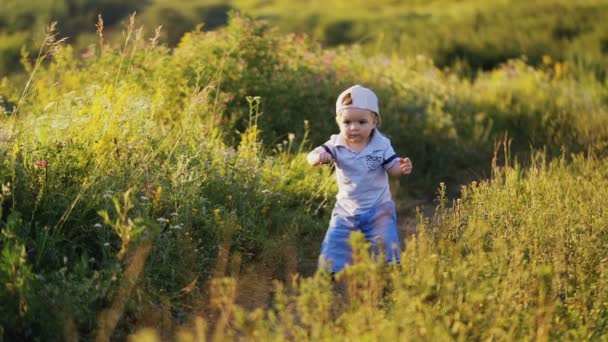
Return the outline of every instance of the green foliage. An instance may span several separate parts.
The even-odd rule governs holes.
[[[222,293],[221,316],[233,315],[232,325],[220,324],[212,327],[214,336],[260,340],[513,340],[601,340],[608,332],[608,287],[607,216],[605,212],[607,183],[606,160],[574,154],[569,163],[563,158],[548,163],[540,153],[532,161],[532,166],[524,171],[516,162],[511,166],[494,168],[493,179],[464,186],[462,197],[437,211],[434,224],[420,216],[417,235],[408,240],[399,266],[385,266],[381,258],[375,261],[368,252],[369,245],[360,233],[351,236],[355,263],[337,275],[335,284],[323,271],[298,282],[296,288],[288,295],[281,284],[277,284],[274,305],[264,312],[257,310],[248,312],[235,303],[230,291]],[[195,335],[196,331],[185,327],[177,338]],[[222,284],[233,284],[231,279],[223,279]],[[206,326],[198,316],[198,326]]]
[[[18,67],[18,63],[20,55],[19,52],[21,47],[27,44],[27,38],[28,36],[26,32],[21,32],[10,34],[5,34],[0,32],[0,75],[7,75],[11,71],[15,71]]]
[[[24,39],[37,39],[43,27],[55,19],[62,24],[62,34],[71,38],[81,51],[95,41],[89,33],[96,21],[98,14],[102,14],[106,27],[116,33],[107,32],[106,38],[116,43],[121,39],[120,33],[129,14],[135,12],[142,13],[142,22],[148,30],[159,25],[163,26],[162,39],[171,46],[176,46],[183,34],[202,24],[205,30],[212,30],[228,25],[228,12],[235,10],[268,21],[286,33],[308,34],[327,46],[360,43],[371,55],[397,53],[403,56],[425,55],[441,67],[455,68],[464,74],[473,77],[478,69],[490,70],[511,59],[526,56],[528,62],[535,66],[540,66],[544,55],[559,61],[579,65],[585,70],[593,70],[597,78],[604,80],[606,76],[606,32],[608,28],[604,18],[608,11],[605,1],[596,0],[577,1],[545,0],[532,2],[520,0],[508,1],[401,1],[383,0],[372,2],[335,0],[298,2],[237,0],[232,2],[217,0],[203,4],[190,0],[164,1],[118,1],[114,0],[92,1],[6,0],[0,18],[0,56],[0,71],[15,73],[20,47],[27,44]]]
[[[471,80],[438,69],[428,58],[371,57],[359,47],[325,50],[305,36],[283,35],[264,23],[233,14],[227,27],[213,32],[194,31],[185,35],[173,51],[148,38],[131,17],[120,48],[101,43],[79,58],[49,31],[35,60],[23,57],[30,69],[24,90],[5,80],[0,83],[4,103],[12,104],[0,110],[0,204],[2,304],[2,333],[9,339],[105,336],[124,339],[138,325],[154,325],[159,321],[181,324],[191,315],[205,311],[218,313],[213,335],[283,338],[376,337],[370,327],[383,327],[380,337],[397,338],[402,331],[412,331],[412,339],[480,338],[593,337],[605,334],[605,307],[584,307],[592,296],[604,296],[601,283],[605,253],[591,241],[606,243],[604,212],[604,192],[585,196],[581,190],[605,189],[606,87],[591,74],[571,74],[565,64],[546,59],[538,69],[516,59]],[[305,161],[306,152],[336,132],[333,109],[336,94],[356,82],[373,88],[380,97],[383,129],[399,153],[411,157],[417,170],[399,196],[432,192],[440,181],[462,181],[460,172],[489,171],[494,141],[507,133],[513,140],[510,152],[522,161],[528,149],[546,147],[549,158],[562,151],[597,151],[598,159],[573,157],[571,166],[563,160],[549,166],[495,170],[494,181],[464,188],[460,207],[448,210],[445,195],[438,211],[441,224],[431,230],[421,217],[420,232],[404,252],[401,268],[388,269],[361,249],[357,264],[336,278],[350,284],[336,309],[329,275],[318,273],[277,294],[273,312],[236,307],[240,282],[225,276],[238,276],[254,265],[268,265],[268,274],[254,274],[256,283],[269,279],[289,280],[297,273],[310,276],[316,267],[316,257],[336,191],[331,168],[310,168]],[[541,208],[554,208],[550,217],[539,215]],[[563,258],[579,263],[565,271]],[[508,290],[502,298],[493,291],[503,285]],[[593,227],[581,232],[576,222]],[[197,334],[207,329],[198,321]],[[563,305],[564,290],[570,303]],[[317,317],[328,324],[317,326]],[[561,235],[549,229],[553,224]]]
[[[395,52],[405,56],[424,55],[433,59],[438,65],[451,67],[464,65],[474,71],[481,69],[488,70],[496,67],[510,59],[526,56],[533,65],[540,65],[545,54],[557,60],[573,62],[583,57],[603,66],[603,79],[606,66],[601,48],[607,26],[603,18],[608,10],[605,2],[599,1],[568,2],[559,0],[490,2],[466,1],[452,2],[446,1],[406,2],[384,1],[368,2],[318,1],[287,5],[279,1],[266,1],[262,7],[255,1],[243,0],[236,2],[236,7],[257,17],[268,18],[287,32],[311,33],[313,37],[330,46],[341,44],[360,43],[373,54]]]
[[[16,240],[11,230],[15,229],[15,226],[21,223],[18,217],[13,216],[9,217],[7,225],[3,230],[2,242],[2,248],[0,256],[0,279],[2,286],[0,293],[0,298],[3,304],[0,310],[4,318],[0,327],[0,331],[7,331],[11,335],[11,330],[17,327],[23,329],[27,328],[24,320],[29,308],[29,298],[31,295],[33,276],[31,270],[31,266],[27,264],[25,246]]]
[[[242,255],[243,265],[259,260],[276,264],[288,256],[271,250],[277,241],[293,244],[302,236],[312,245],[318,245],[326,219],[314,219],[310,213],[327,204],[327,195],[334,189],[327,169],[310,173],[302,155],[294,156],[304,148],[296,147],[292,138],[273,153],[265,150],[261,142],[257,118],[263,116],[260,98],[251,98],[247,105],[249,119],[235,146],[226,145],[220,138],[224,128],[211,109],[216,96],[226,96],[213,90],[212,80],[192,77],[179,56],[174,57],[164,48],[146,43],[134,30],[120,51],[106,50],[90,59],[75,59],[71,47],[57,45],[49,66],[36,62],[31,74],[29,90],[23,93],[18,111],[2,115],[0,172],[3,187],[1,228],[4,232],[13,231],[18,244],[3,239],[1,246],[12,253],[5,257],[6,264],[24,272],[15,291],[10,293],[10,309],[16,319],[2,323],[7,336],[57,336],[60,332],[92,337],[95,333],[97,314],[109,303],[114,303],[128,315],[140,315],[139,305],[166,296],[181,296],[185,287],[198,278],[205,284],[211,275],[230,271],[218,264],[218,255]],[[131,288],[114,279],[131,267],[133,255],[146,240],[153,243],[142,275],[138,276],[141,293],[121,306]],[[48,306],[63,314],[53,318],[44,313]],[[17,316],[20,303],[30,308]],[[30,285],[28,279],[47,279]],[[184,306],[176,310],[184,313],[189,310]],[[230,272],[239,272],[236,264]],[[25,256],[24,250],[36,251]]]

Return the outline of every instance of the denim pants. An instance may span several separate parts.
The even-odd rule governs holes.
[[[332,217],[322,245],[319,260],[319,267],[325,267],[333,273],[341,271],[348,264],[352,264],[352,251],[349,241],[350,234],[356,231],[361,231],[364,235],[366,240],[372,243],[372,251],[376,256],[380,251],[377,239],[380,238],[387,263],[400,262],[400,243],[396,218],[395,205],[393,201],[388,201],[369,211],[361,214],[353,215],[348,215],[337,206],[332,213]]]

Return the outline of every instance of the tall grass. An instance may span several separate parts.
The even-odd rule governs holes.
[[[151,39],[133,23],[129,25],[125,42],[116,48],[105,42],[78,59],[72,47],[59,44],[47,64],[34,62],[26,92],[16,84],[2,81],[0,91],[9,103],[20,103],[18,111],[0,110],[0,228],[1,332],[6,339],[65,338],[125,338],[137,328],[161,324],[160,338],[173,338],[188,319],[200,315],[193,330],[219,339],[240,336],[275,339],[394,336],[471,338],[594,337],[604,333],[605,308],[581,304],[601,295],[605,252],[590,239],[606,242],[603,207],[606,131],[606,89],[593,78],[584,80],[562,72],[553,61],[538,69],[515,60],[471,82],[438,69],[427,58],[367,57],[360,48],[326,50],[304,36],[282,35],[268,25],[236,16],[226,29],[209,33],[194,31],[184,36],[175,51],[157,43],[158,30]],[[454,173],[485,169],[495,179],[465,187],[459,204],[450,210],[443,196],[435,227],[420,216],[419,234],[408,243],[400,269],[387,269],[360,251],[361,262],[339,277],[345,284],[346,298],[335,304],[328,275],[314,272],[318,250],[336,191],[330,168],[309,169],[304,153],[335,131],[332,108],[337,92],[353,82],[370,85],[381,97],[383,128],[400,154],[410,155],[418,171],[396,197],[434,192],[440,179],[452,186],[463,179]],[[491,172],[492,142],[507,131],[512,138],[511,155],[531,165],[531,172],[517,165]],[[562,146],[570,151],[555,162],[540,163],[522,156],[531,146],[559,156]],[[598,156],[585,158],[568,154],[588,148]],[[284,281],[273,298],[270,290],[273,279]],[[495,288],[510,290],[494,296]]]
[[[441,197],[435,224],[430,224],[429,218],[419,217],[418,234],[407,241],[400,267],[388,266],[369,257],[367,244],[361,234],[353,235],[351,241],[355,247],[355,263],[337,275],[337,283],[332,285],[328,274],[318,273],[313,277],[295,280],[295,285],[288,291],[282,283],[277,283],[272,306],[264,310],[247,311],[235,303],[234,278],[215,281],[215,309],[222,318],[209,325],[201,315],[192,320],[195,328],[185,324],[174,336],[181,341],[206,338],[261,340],[526,340],[603,340],[608,332],[608,253],[605,246],[608,241],[608,217],[605,212],[607,182],[606,161],[592,156],[574,155],[567,162],[566,157],[549,162],[539,153],[532,161],[532,166],[524,171],[516,162],[494,167],[493,179],[465,185],[462,197],[450,204]],[[153,340],[157,332],[146,330],[147,340]],[[133,336],[143,337],[143,332]]]
[[[492,179],[464,186],[462,197],[450,204],[441,197],[435,224],[430,224],[429,218],[419,217],[418,234],[407,241],[400,267],[388,266],[369,257],[367,244],[360,233],[352,236],[356,262],[337,275],[338,283],[332,284],[329,275],[320,272],[309,278],[295,279],[295,285],[289,289],[277,282],[272,306],[268,309],[246,310],[235,303],[235,279],[224,278],[213,283],[213,309],[220,317],[209,325],[201,315],[179,329],[174,337],[181,341],[204,339],[289,340],[526,340],[602,340],[608,332],[608,282],[608,253],[604,247],[608,241],[606,206],[606,161],[590,156],[577,155],[548,162],[541,153],[532,160],[530,168],[524,170],[515,162],[494,169]],[[144,330],[132,336],[142,340],[156,340],[158,331]]]

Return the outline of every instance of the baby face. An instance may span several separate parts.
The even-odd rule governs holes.
[[[368,110],[356,108],[348,108],[343,110],[342,110],[336,118],[338,124],[341,132],[347,143],[356,145],[365,144],[368,142],[372,131],[376,126],[378,120],[376,114]]]

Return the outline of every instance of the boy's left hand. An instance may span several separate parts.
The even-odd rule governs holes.
[[[410,174],[411,173],[413,168],[411,160],[408,158],[400,158],[399,160],[400,168],[401,172],[406,175]]]

